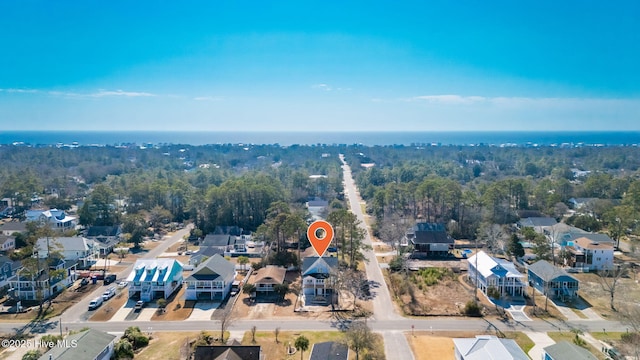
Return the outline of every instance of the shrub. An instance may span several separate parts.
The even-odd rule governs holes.
[[[480,305],[476,302],[472,300],[469,300],[466,304],[464,310],[464,314],[468,316],[481,316],[481,309]]]

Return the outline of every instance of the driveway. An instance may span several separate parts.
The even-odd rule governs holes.
[[[220,303],[219,302],[203,301],[197,301],[195,304],[191,314],[185,321],[193,321],[210,320],[215,310],[219,307]]]
[[[532,319],[528,317],[524,311],[525,307],[524,305],[511,305],[510,307],[505,310],[511,315],[511,316],[514,320],[518,322],[522,322],[533,321]]]
[[[126,319],[133,309],[135,305],[136,301],[134,300],[129,299],[112,317],[109,321],[123,321]]]
[[[538,360],[543,359],[543,349],[548,346],[555,344],[555,341],[549,337],[546,333],[540,332],[536,332],[524,331],[524,334],[528,336],[535,344],[533,348],[528,353],[529,357],[534,360]]]

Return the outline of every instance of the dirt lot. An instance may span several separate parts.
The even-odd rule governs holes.
[[[450,272],[440,281],[436,284],[427,286],[422,283],[418,285],[416,281],[410,281],[402,280],[403,276],[396,274],[386,272],[385,277],[388,284],[393,284],[390,287],[390,292],[396,296],[404,313],[409,315],[424,316],[456,316],[461,314],[461,310],[467,302],[473,298],[472,290],[464,285],[455,273]],[[415,274],[410,275],[415,277]],[[391,276],[392,280],[388,277]]]
[[[186,350],[184,346],[187,341],[196,339],[199,333],[200,332],[154,332],[148,346],[142,349],[139,353],[135,354],[135,360],[154,360],[158,359],[169,360],[174,360],[185,359],[180,356],[181,349]]]
[[[169,321],[178,321],[187,319],[191,315],[196,301],[184,300],[184,294],[186,290],[186,285],[183,285],[181,289],[175,293],[167,300],[167,304],[165,312],[155,312],[151,319],[153,321],[157,320],[162,321],[168,320]]]
[[[594,273],[571,274],[581,281],[579,293],[582,298],[591,305],[598,314],[604,317],[614,317],[618,315],[611,311],[610,306],[610,298],[608,292],[605,292],[600,285],[598,275]],[[624,277],[619,280],[618,287],[615,296],[616,307],[622,304],[635,304],[640,297],[640,284],[633,279],[633,274],[629,277]],[[640,280],[639,276],[636,280]]]

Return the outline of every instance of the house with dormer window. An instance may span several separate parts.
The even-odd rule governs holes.
[[[215,254],[199,265],[185,281],[187,288],[185,292],[185,300],[222,300],[226,298],[230,291],[235,277],[235,265],[227,260],[219,254]]]
[[[132,271],[127,278],[130,285],[129,290],[129,297],[139,297],[143,301],[148,302],[154,299],[162,298],[166,299],[179,289],[183,282],[183,267],[181,263],[175,259],[163,258],[158,258],[154,259],[138,259],[136,262]]]

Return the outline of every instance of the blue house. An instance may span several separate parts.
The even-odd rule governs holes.
[[[564,270],[553,265],[544,260],[541,260],[529,266],[528,271],[528,284],[546,296],[561,298],[563,301],[568,298],[576,298],[579,287],[579,280],[569,274]]]

